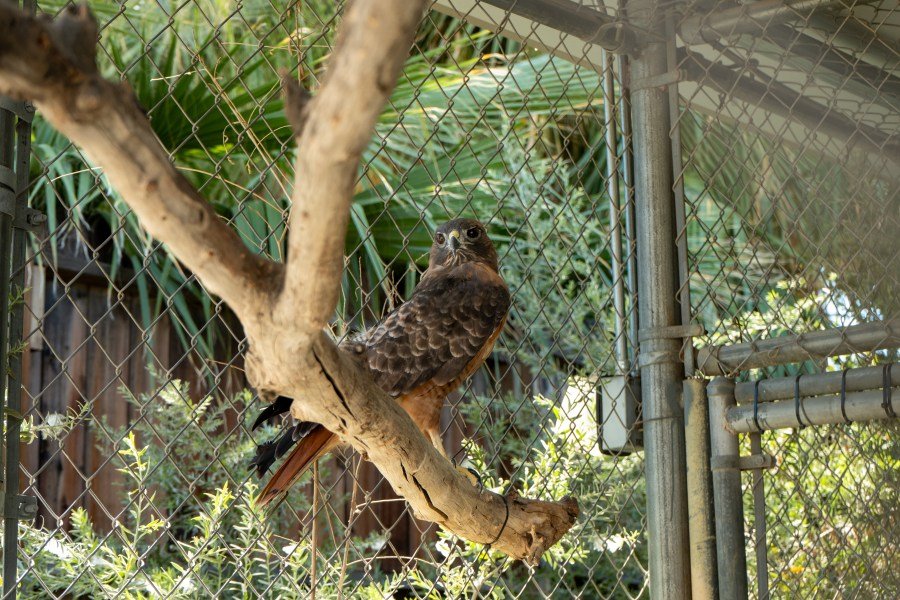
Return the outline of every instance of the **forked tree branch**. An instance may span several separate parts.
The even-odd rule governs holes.
[[[533,563],[573,525],[579,509],[573,499],[549,502],[501,496],[476,489],[436,451],[398,404],[384,394],[364,371],[322,332],[336,305],[347,224],[361,155],[398,76],[425,4],[423,0],[354,0],[347,11],[325,83],[312,101],[294,83],[286,83],[287,110],[299,141],[289,239],[289,261],[285,269],[252,253],[173,166],[128,87],[102,80],[93,61],[98,28],[86,7],[70,7],[55,21],[27,16],[4,0],[0,0],[0,94],[33,100],[49,122],[83,148],[104,172],[150,233],[165,244],[214,293],[222,297],[238,315],[251,344],[246,367],[251,383],[264,394],[276,393],[295,398],[292,410],[295,416],[323,424],[369,457],[419,517],[435,522],[469,540],[490,544],[511,556]]]

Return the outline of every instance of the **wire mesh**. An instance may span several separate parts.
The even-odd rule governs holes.
[[[535,36],[536,25],[506,20],[514,35],[499,36],[455,16],[430,11],[422,21],[409,61],[365,155],[352,211],[341,299],[333,325],[335,337],[370,326],[409,295],[426,265],[433,227],[450,217],[469,214],[487,222],[515,301],[509,324],[486,367],[449,401],[442,420],[449,454],[476,467],[487,487],[550,499],[576,494],[586,515],[534,570],[416,520],[373,467],[346,451],[321,462],[272,514],[251,502],[259,484],[246,468],[255,444],[274,435],[272,424],[252,434],[248,428],[260,408],[242,373],[244,340],[238,321],[142,229],[99,168],[38,118],[35,126],[30,201],[48,215],[46,231],[32,237],[27,262],[15,267],[25,274],[25,387],[22,477],[24,493],[38,498],[39,518],[20,527],[18,590],[20,597],[299,597],[313,592],[322,597],[646,597],[648,588],[642,455],[606,456],[598,449],[594,399],[599,378],[631,366],[635,346],[615,343],[631,335],[632,287],[624,281],[633,258],[625,221],[632,193],[624,174],[628,141],[621,131],[607,140],[607,126],[616,120],[621,73],[586,42],[566,35],[544,40],[542,50],[520,41]],[[107,77],[127,79],[176,165],[253,249],[282,260],[295,147],[279,93],[279,70],[287,68],[314,90],[331,51],[343,3],[259,1],[235,3],[196,1],[185,3],[91,3],[100,23],[99,65]],[[609,234],[614,222],[625,239],[614,269]],[[618,278],[627,293],[615,311],[612,286]],[[52,15],[66,4],[50,0],[39,7]],[[611,203],[608,177],[622,180]]]
[[[11,296],[25,311],[23,343],[9,346],[23,361],[22,489],[38,499],[39,517],[19,526],[18,591],[22,597],[254,597],[317,595],[324,597],[647,597],[649,593],[643,453],[602,455],[594,400],[603,377],[637,371],[636,269],[634,237],[627,60],[600,51],[617,40],[641,40],[642,31],[598,29],[629,14],[598,2],[557,3],[438,0],[422,21],[408,63],[365,155],[352,210],[341,298],[333,324],[335,338],[370,326],[410,294],[424,268],[434,226],[459,214],[486,221],[514,298],[509,324],[486,366],[449,400],[442,419],[448,453],[473,465],[490,489],[546,498],[578,496],[583,516],[534,570],[416,520],[371,465],[346,451],[321,462],[272,514],[252,504],[259,484],[246,470],[254,445],[274,435],[273,425],[249,432],[259,407],[242,373],[245,341],[237,320],[142,229],[98,168],[38,117],[32,138],[30,204],[47,214],[46,230],[31,236],[27,258],[12,271],[27,282]],[[669,14],[679,42],[664,80],[639,84],[677,87],[679,102],[671,116],[677,198],[685,207],[672,243],[681,245],[681,312],[707,331],[693,340],[700,348],[887,320],[898,315],[896,259],[900,251],[898,9],[888,2],[748,4],[703,1],[652,5]],[[314,90],[331,52],[344,3],[192,0],[183,4],[92,2],[102,30],[98,57],[105,76],[128,80],[174,162],[252,249],[282,260],[295,147],[279,93],[278,72],[286,68]],[[776,456],[776,467],[763,473],[766,539],[754,514],[754,475],[744,474],[745,535],[750,576],[769,575],[753,597],[897,597],[900,583],[889,567],[897,548],[898,453],[895,422],[820,426],[761,434],[759,449],[742,439],[743,454],[762,451]],[[743,379],[770,378],[892,362],[897,351],[882,350],[729,373]],[[53,15],[66,3],[48,0],[39,9]]]
[[[689,270],[682,283],[690,289],[692,316],[708,330],[697,345],[731,344],[824,330],[844,331],[860,323],[888,321],[899,313],[896,298],[900,224],[898,104],[900,14],[895,4],[879,2],[786,3],[777,8],[751,3],[739,9],[729,2],[695,2],[685,9],[679,21],[682,43],[677,59],[681,104],[676,126],[682,140],[682,168],[687,218],[682,234],[687,241]],[[754,449],[753,434],[741,438],[742,454],[768,454],[776,458],[775,468],[743,475],[745,535],[751,597],[821,597],[894,598],[900,587],[884,557],[896,552],[900,531],[891,504],[898,496],[896,422],[827,425],[764,433]],[[810,374],[895,362],[898,352],[889,349],[827,358],[832,352],[812,352],[800,362],[755,369],[739,365],[731,374],[746,380]]]

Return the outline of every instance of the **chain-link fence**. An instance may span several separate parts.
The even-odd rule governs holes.
[[[22,597],[645,597],[682,590],[651,580],[653,519],[686,529],[678,510],[662,515],[654,500],[650,447],[675,455],[675,482],[684,478],[676,438],[670,448],[641,445],[641,434],[668,418],[645,412],[656,376],[638,378],[658,355],[647,350],[663,336],[684,340],[676,368],[738,379],[737,388],[710,388],[710,402],[722,397],[745,456],[726,464],[711,424],[721,598],[739,582],[722,580],[722,559],[744,557],[754,597],[897,597],[900,582],[889,567],[899,541],[896,425],[883,421],[850,424],[821,418],[817,401],[858,422],[876,394],[884,417],[894,408],[888,392],[900,374],[879,368],[896,358],[900,240],[900,11],[886,2],[631,3],[621,9],[600,2],[438,0],[425,16],[402,75],[365,154],[349,225],[345,274],[333,329],[336,338],[368,327],[409,296],[426,264],[433,228],[454,215],[474,216],[486,223],[513,295],[505,331],[484,368],[448,400],[441,423],[449,455],[474,467],[490,490],[554,499],[577,496],[582,516],[533,570],[415,519],[376,470],[358,456],[341,452],[320,462],[273,512],[252,503],[260,482],[247,469],[255,444],[270,439],[273,426],[249,430],[260,407],[242,372],[245,348],[239,321],[144,230],[98,168],[25,106],[0,120],[4,140],[19,122],[18,154],[0,152],[0,163],[12,169],[19,156],[18,198],[45,217],[3,218],[4,301],[11,304],[5,549],[16,521],[9,502],[36,498],[36,514],[24,500],[16,555],[5,553],[5,591]],[[128,80],[177,167],[237,231],[247,246],[282,260],[295,149],[279,90],[279,70],[295,73],[313,90],[324,72],[344,3],[192,0],[184,3],[90,2],[101,29],[98,61],[107,78]],[[649,95],[668,109],[665,153],[674,166],[664,187],[675,198],[672,228],[657,231],[671,248],[670,264],[650,254],[637,261],[640,228],[654,228],[636,195],[645,165],[632,159],[647,136],[631,135],[652,115],[630,93]],[[684,328],[663,334],[656,322],[638,323],[639,274],[669,268],[678,288],[664,298]],[[744,516],[735,540],[719,531],[727,488],[718,475],[743,473],[731,506]],[[778,336],[837,331],[814,349],[801,337],[798,355],[757,345]],[[664,42],[665,73],[644,73],[644,44]],[[805,427],[774,426],[784,403]],[[66,2],[41,2],[38,9],[54,15]],[[861,323],[879,327],[857,344]],[[739,410],[751,410],[751,425],[741,429]]]
[[[641,456],[609,458],[599,452],[594,417],[596,378],[631,360],[615,353],[614,260],[623,274],[628,253],[610,248],[610,210],[624,211],[630,195],[622,182],[613,205],[607,197],[611,173],[618,182],[626,149],[622,135],[607,136],[618,72],[584,67],[437,12],[427,13],[410,58],[367,152],[354,203],[340,306],[334,322],[335,336],[370,326],[410,293],[426,263],[432,228],[453,215],[474,215],[486,223],[500,250],[502,273],[516,294],[509,325],[486,368],[451,399],[443,419],[449,454],[469,460],[490,488],[549,498],[574,493],[588,516],[534,571],[417,521],[372,467],[349,454],[322,461],[272,515],[250,503],[259,485],[247,468],[255,445],[273,436],[271,425],[251,434],[249,427],[259,409],[241,374],[243,338],[236,320],[142,230],[125,204],[80,152],[38,119],[34,131],[30,203],[47,214],[47,229],[32,237],[26,262],[15,267],[26,272],[24,356],[24,494],[38,498],[39,518],[21,529],[20,596],[302,596],[314,588],[322,597],[420,597],[644,594],[647,587]],[[193,2],[181,5],[91,4],[101,23],[100,64],[107,76],[129,80],[171,158],[253,248],[274,259],[282,258],[294,141],[283,113],[278,71],[297,72],[313,89],[332,47],[341,3]],[[597,53],[583,42],[564,38],[549,43],[575,58]],[[624,342],[629,312],[623,291],[618,322]],[[42,3],[41,10],[56,13],[63,4]]]
[[[734,7],[728,3],[706,3],[713,13],[686,10],[678,25],[684,43],[675,60],[683,79],[677,129],[681,136],[686,219],[683,228],[691,314],[707,328],[702,345],[732,345],[781,336],[801,336],[798,351],[785,357],[758,347],[726,366],[723,374],[737,376],[736,403],[750,417],[741,439],[741,452],[762,462],[746,463],[742,484],[751,598],[896,598],[900,583],[887,558],[896,554],[900,537],[896,511],[900,458],[896,422],[877,420],[893,414],[889,390],[898,380],[882,367],[896,360],[897,328],[888,319],[898,316],[896,264],[900,254],[900,135],[900,12],[894,2],[812,2]],[[867,389],[873,410],[855,418],[848,406],[861,400]],[[870,340],[846,342],[865,323],[872,323]],[[779,404],[789,421],[775,417]]]

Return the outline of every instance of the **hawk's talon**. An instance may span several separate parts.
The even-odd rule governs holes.
[[[478,487],[479,491],[483,491],[485,488],[484,483],[480,474],[474,469],[470,467],[466,467],[466,471],[467,470],[471,480],[473,478],[476,480],[472,483]]]
[[[461,465],[454,458],[449,460],[457,471],[467,477],[468,480],[475,486],[482,490],[484,489],[483,481],[479,473],[475,469]]]
[[[457,466],[456,469],[457,471],[467,477],[468,480],[475,486],[482,488],[483,486],[480,475],[473,469],[468,467],[461,466]]]

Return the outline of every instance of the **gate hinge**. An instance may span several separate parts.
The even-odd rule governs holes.
[[[16,212],[12,227],[35,233],[39,233],[42,228],[47,221],[47,215],[40,211],[27,206]]]
[[[38,513],[38,504],[36,496],[22,495],[15,496],[15,512],[14,517],[19,520],[26,521],[36,518]]]
[[[28,231],[34,233],[39,233],[44,225],[47,221],[47,216],[39,210],[25,206],[17,209],[13,193],[4,194],[2,189],[0,189],[0,214],[4,214],[12,217],[12,227],[18,229]]]
[[[676,70],[669,71],[653,76],[633,80],[630,87],[631,91],[635,91],[656,88],[664,88],[682,81],[686,80],[687,78],[683,70],[676,69]]]
[[[769,469],[775,467],[775,461],[773,456],[764,453],[751,455],[735,457],[711,457],[711,467],[712,471],[743,471]]]
[[[16,115],[17,118],[28,123],[32,122],[35,112],[34,105],[29,102],[23,101],[16,101],[4,96],[0,96],[0,110],[5,110]]]
[[[46,215],[40,211],[26,206],[17,207],[16,190],[16,172],[6,166],[0,166],[0,213],[13,218],[12,227],[36,233],[47,220]]]

